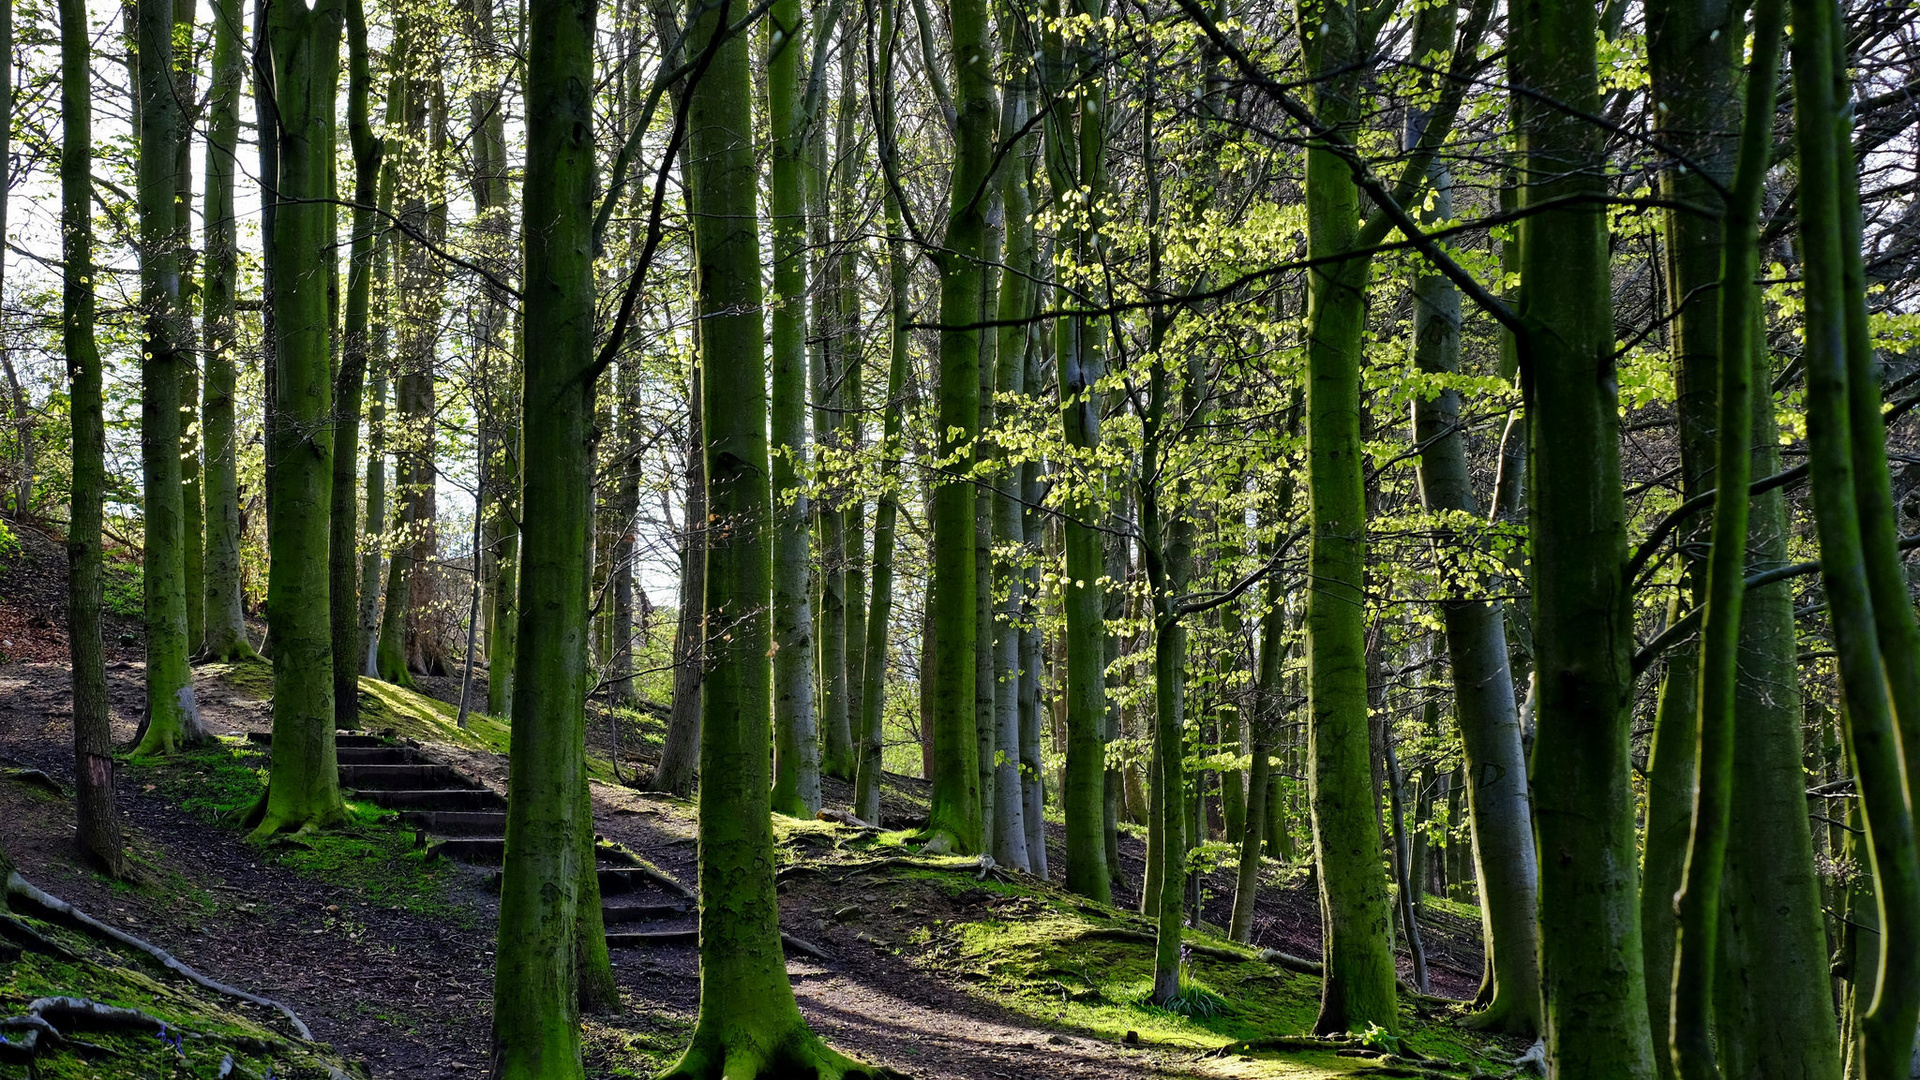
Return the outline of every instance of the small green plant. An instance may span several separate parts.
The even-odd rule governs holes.
[[[1179,968],[1179,988],[1177,993],[1162,1006],[1166,1011],[1196,1019],[1211,1019],[1222,1015],[1230,1010],[1226,1000],[1199,981],[1191,974],[1192,952],[1190,945],[1182,944]]]
[[[103,580],[103,606],[108,613],[127,618],[138,618],[144,614],[144,582],[142,568],[139,563],[111,557],[105,562]]]
[[[22,556],[24,549],[18,537],[4,521],[0,521],[0,563]]]

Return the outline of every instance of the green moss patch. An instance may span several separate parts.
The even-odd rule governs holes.
[[[262,856],[269,862],[358,893],[376,905],[469,923],[472,912],[447,900],[447,888],[455,871],[446,863],[432,858],[394,813],[366,802],[347,800],[345,822],[333,829],[278,838],[263,845]],[[268,772],[268,755],[241,739],[223,738],[168,759],[129,763],[132,776],[204,820],[235,829],[265,790]]]
[[[20,1015],[36,998],[75,997],[139,1011],[166,1023],[177,1042],[150,1032],[116,1032],[76,1029],[66,1033],[95,1049],[67,1045],[41,1053],[34,1061],[31,1074],[25,1064],[0,1064],[0,1077],[79,1078],[106,1080],[216,1076],[228,1057],[247,1075],[306,1080],[326,1077],[344,1065],[328,1056],[324,1047],[303,1043],[282,1032],[278,1013],[217,996],[162,972],[143,956],[52,925],[26,920],[40,933],[72,953],[73,958],[55,958],[31,951],[0,967],[0,1015]]]

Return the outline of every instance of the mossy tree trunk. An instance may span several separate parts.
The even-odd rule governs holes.
[[[1605,210],[1604,133],[1585,118],[1599,108],[1596,11],[1578,0],[1528,0],[1515,12],[1509,78],[1528,93],[1515,95],[1524,203],[1542,206],[1521,222],[1521,329],[1517,342],[1529,420],[1533,615],[1538,717],[1532,776],[1540,884],[1541,960],[1550,1071],[1558,1075],[1642,1078],[1653,1075],[1637,886],[1630,735],[1632,625],[1626,555]]]
[[[274,187],[280,200],[267,252],[276,285],[271,296],[276,332],[268,478],[268,616],[274,671],[272,766],[257,836],[332,824],[342,817],[334,732],[336,722],[328,557],[334,438],[330,369],[332,324],[329,302],[331,266],[318,263],[315,253],[325,251],[334,211],[331,202],[339,49],[348,0],[322,0],[318,6],[272,5],[266,34],[271,55],[279,165]]]
[[[213,0],[214,43],[209,97],[203,214],[203,284],[201,292],[204,390],[201,406],[202,487],[205,512],[203,636],[201,654],[210,661],[244,660],[255,655],[245,627],[240,562],[240,530],[234,414],[236,323],[234,311],[237,269],[236,222],[234,207],[234,163],[239,131],[238,107],[243,63],[239,37],[241,16],[239,0]]]
[[[349,730],[358,726],[358,680],[361,664],[361,642],[358,461],[365,380],[371,357],[370,321],[375,237],[375,207],[381,175],[382,143],[373,133],[369,112],[371,78],[364,15],[357,1],[348,12],[349,82],[348,123],[355,178],[348,286],[340,362],[334,385],[334,455],[332,465],[331,522],[329,561],[335,727]]]
[[[72,671],[77,833],[81,848],[109,875],[120,878],[126,870],[117,800],[110,710],[105,677],[101,620],[103,571],[101,542],[105,476],[104,370],[94,334],[95,310],[92,209],[91,37],[84,0],[61,0],[60,9],[62,147],[60,165],[63,246],[62,337],[68,374],[72,429],[72,479],[68,530],[68,631]],[[11,55],[11,0],[0,5],[7,51]],[[0,851],[0,897],[10,866]]]
[[[712,525],[706,546],[705,605],[710,632],[703,709],[699,802],[700,1006],[690,1046],[669,1076],[736,1080],[813,1075],[828,1079],[861,1071],[814,1036],[799,1014],[782,955],[771,830],[771,684],[769,659],[772,538],[767,379],[762,335],[760,249],[757,227],[757,168],[752,145],[750,55],[744,35],[715,40],[728,28],[732,3],[690,8],[690,50],[709,59],[690,96],[688,158],[702,362],[708,509]]]
[[[1440,604],[1454,686],[1454,706],[1468,771],[1476,780],[1467,790],[1473,851],[1478,865],[1483,933],[1491,978],[1486,1009],[1474,1019],[1475,1025],[1520,1034],[1538,1033],[1541,1024],[1536,897],[1537,874],[1525,760],[1501,602],[1457,596]],[[1459,421],[1463,397],[1456,388],[1414,400],[1414,443],[1421,448],[1418,475],[1423,506],[1431,513],[1452,513],[1458,521],[1480,518]],[[1457,376],[1462,315],[1458,291],[1447,279],[1429,268],[1414,281],[1413,356],[1423,375]],[[1436,223],[1453,219],[1451,177],[1444,168],[1434,167],[1423,219]],[[1486,580],[1468,574],[1471,591],[1489,591]],[[1424,19],[1425,25],[1444,24],[1450,40],[1452,17]],[[1463,542],[1461,538],[1442,532],[1442,544]],[[1415,888],[1423,887],[1424,874],[1415,874]]]
[[[960,477],[972,468],[979,429],[980,325],[990,314],[981,257],[987,245],[987,212],[998,117],[991,75],[993,52],[984,0],[955,0],[950,9],[956,90],[956,146],[950,186],[950,207],[943,249],[934,260],[940,271],[939,455],[943,470],[934,483],[931,513],[934,555],[931,588],[938,648],[932,651],[934,770],[928,830],[930,845],[967,853],[983,850],[983,814],[976,726],[978,611],[974,488]]]
[[[765,39],[767,108],[772,140],[769,169],[769,210],[773,251],[771,420],[773,437],[772,475],[773,521],[773,705],[774,745],[773,806],[778,812],[809,819],[821,808],[819,742],[815,725],[810,558],[810,507],[802,477],[809,458],[806,427],[808,363],[806,333],[807,276],[805,123],[799,75],[803,55],[801,9],[798,0],[781,0],[771,10],[762,30]]]
[[[594,177],[593,47],[597,12],[593,0],[549,0],[529,7],[526,103],[528,149],[523,189],[524,336],[542,345],[527,354],[521,400],[525,403],[521,583],[510,754],[514,765],[510,778],[494,993],[493,1074],[496,1080],[561,1080],[582,1075],[579,1022],[583,951],[579,939],[597,920],[581,919],[593,862],[584,755],[588,614],[587,536],[592,524],[593,447],[589,438],[596,381],[591,227]]]
[[[205,738],[188,661],[187,605],[185,600],[184,509],[181,467],[181,384],[186,366],[179,341],[181,295],[179,265],[182,242],[175,202],[176,145],[182,118],[172,76],[173,0],[139,0],[134,7],[138,76],[137,173],[143,352],[141,368],[141,449],[143,469],[144,565],[144,603],[146,620],[146,726],[135,755],[167,754]]]
[[[1314,1031],[1321,1033],[1363,1030],[1371,1023],[1392,1030],[1398,1025],[1387,878],[1383,867],[1368,722],[1364,577],[1366,514],[1359,373],[1371,260],[1354,255],[1310,270],[1306,406],[1310,539],[1307,608],[1309,723],[1309,794],[1322,915],[1325,964],[1321,1005]],[[1362,79],[1354,60],[1365,48],[1358,9],[1341,4],[1308,39],[1308,67],[1319,75],[1311,102],[1322,122],[1345,131],[1362,116]],[[1308,250],[1311,258],[1336,258],[1355,250],[1358,237],[1359,191],[1345,161],[1325,147],[1310,146],[1307,155]]]
[[[1062,527],[1066,577],[1064,588],[1065,690],[1067,749],[1062,798],[1066,827],[1067,887],[1098,902],[1111,901],[1114,867],[1109,865],[1107,837],[1108,775],[1106,756],[1109,720],[1106,689],[1107,642],[1102,538],[1098,526],[1107,509],[1097,491],[1070,491]],[[1089,221],[1068,220],[1055,242],[1055,259],[1083,267],[1096,261],[1101,243],[1099,209],[1105,194],[1106,95],[1100,80],[1091,80],[1069,99],[1065,85],[1082,77],[1055,28],[1048,33],[1043,88],[1051,100],[1045,134],[1045,160],[1054,192],[1073,192],[1091,211]],[[1097,385],[1105,373],[1103,321],[1095,315],[1068,315],[1054,325],[1058,391],[1064,440],[1074,451],[1088,455],[1100,445],[1102,406]],[[1056,0],[1051,11],[1059,19],[1078,14],[1097,21],[1105,15],[1104,0]],[[1076,281],[1091,305],[1099,302],[1097,283]],[[1077,110],[1061,107],[1068,99],[1078,104]]]

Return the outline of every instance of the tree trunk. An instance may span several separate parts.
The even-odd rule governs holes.
[[[1872,352],[1866,329],[1865,285],[1860,269],[1860,222],[1849,110],[1841,104],[1845,57],[1837,7],[1826,0],[1794,0],[1790,7],[1797,149],[1801,179],[1799,221],[1804,263],[1808,451],[1821,565],[1846,709],[1847,731],[1878,895],[1879,960],[1875,990],[1853,1033],[1867,1080],[1908,1074],[1920,1001],[1920,951],[1913,936],[1920,925],[1920,870],[1911,805],[1902,795],[1902,774],[1911,775],[1920,750],[1906,737],[1920,731],[1907,586],[1889,537],[1894,525]]]
[[[236,227],[234,209],[234,156],[238,143],[238,105],[242,72],[240,36],[241,13],[238,0],[213,0],[214,46],[209,100],[203,212],[204,247],[202,295],[204,392],[201,405],[203,502],[205,509],[203,639],[201,654],[210,661],[231,661],[254,657],[244,621],[234,407],[236,329],[234,311],[237,266]]]
[[[985,200],[977,196],[990,180],[998,116],[992,82],[993,52],[984,0],[956,0],[951,4],[952,56],[957,77],[957,135],[944,249],[935,259],[940,272],[939,335],[939,453],[946,471],[934,481],[932,513],[934,557],[932,584],[938,649],[932,652],[935,760],[928,833],[929,846],[968,854],[983,850],[983,813],[976,725],[978,622],[975,541],[975,493],[970,483],[953,478],[972,467],[979,430],[980,324],[990,318],[981,261],[987,246]]]
[[[358,726],[358,681],[361,661],[360,622],[359,493],[357,487],[361,411],[371,343],[369,331],[372,294],[375,203],[379,193],[383,145],[373,134],[369,113],[371,77],[363,17],[350,15],[348,29],[350,70],[348,120],[355,175],[349,278],[340,366],[336,376],[329,561],[334,712],[334,727],[350,730]]]
[[[206,737],[197,706],[188,655],[187,607],[185,598],[184,511],[181,466],[181,382],[185,365],[181,353],[179,252],[182,242],[175,205],[176,144],[182,117],[172,78],[173,0],[137,0],[134,16],[139,57],[138,182],[143,341],[141,438],[144,503],[144,592],[146,623],[146,725],[135,756],[168,754]]]
[[[815,717],[809,535],[810,507],[802,477],[809,460],[806,427],[808,357],[806,337],[807,252],[805,203],[806,137],[799,78],[801,60],[799,0],[780,0],[765,23],[767,109],[773,140],[769,170],[769,213],[772,224],[773,263],[771,404],[773,445],[773,709],[774,741],[773,808],[782,813],[809,820],[821,808],[819,742]]]
[[[1515,96],[1522,175],[1537,178],[1525,188],[1525,202],[1546,204],[1521,223],[1521,370],[1530,431],[1533,626],[1539,715],[1531,785],[1541,877],[1540,934],[1550,1073],[1644,1079],[1654,1074],[1634,861],[1635,838],[1630,744],[1631,648],[1630,583],[1625,580],[1625,535],[1604,206],[1604,133],[1585,118],[1599,108],[1594,7],[1560,0],[1527,0],[1515,23],[1524,26],[1510,50],[1510,78],[1540,98]]]
[[[200,401],[197,357],[193,352],[192,294],[196,291],[191,243],[193,190],[192,175],[192,147],[195,104],[199,99],[197,84],[198,62],[193,53],[195,5],[175,0],[173,38],[186,46],[173,57],[175,93],[182,110],[175,143],[175,212],[179,243],[180,298],[175,313],[174,340],[182,351],[179,388],[181,415],[182,560],[188,655],[195,658],[203,650],[205,622],[205,524],[201,492]],[[5,228],[4,214],[0,214],[0,228]]]
[[[705,669],[705,548],[708,530],[701,361],[696,353],[689,386],[689,429],[685,460],[686,484],[681,551],[682,570],[673,651],[673,699],[660,762],[649,784],[650,789],[685,797],[691,793],[701,751],[702,688]]]
[[[1261,621],[1261,641],[1253,714],[1250,724],[1251,759],[1242,834],[1238,837],[1239,851],[1236,885],[1229,925],[1229,938],[1236,941],[1250,944],[1258,890],[1262,848],[1269,832],[1267,816],[1281,809],[1271,804],[1271,757],[1280,714],[1280,678],[1283,659],[1286,614],[1281,574],[1272,571],[1265,593],[1267,609]]]
[[[1317,1034],[1364,1030],[1370,1023],[1392,1030],[1398,1025],[1387,884],[1381,860],[1369,737],[1364,598],[1365,530],[1359,367],[1371,260],[1355,256],[1310,270],[1306,408],[1311,536],[1306,617],[1309,671],[1309,792],[1323,924],[1325,964]],[[1307,155],[1308,245],[1310,258],[1336,257],[1354,250],[1359,214],[1358,189],[1344,162],[1327,149],[1310,148]],[[1313,101],[1323,123],[1345,124],[1360,116],[1360,79],[1352,63],[1360,48],[1350,14],[1331,21],[1308,47],[1310,69],[1320,74]]]
[[[77,834],[81,848],[109,877],[123,877],[126,867],[116,790],[110,707],[105,679],[101,623],[102,567],[101,532],[106,479],[103,368],[96,342],[92,212],[92,148],[91,37],[84,0],[61,0],[60,9],[62,151],[60,162],[63,248],[62,339],[69,379],[72,425],[72,480],[68,531],[68,631],[72,672]],[[11,56],[12,2],[0,2],[0,39]],[[0,125],[11,118],[11,91],[0,87]],[[0,883],[12,868],[0,851]]]
[[[269,631],[274,643],[274,672],[272,765],[262,814],[254,836],[330,825],[343,816],[334,739],[335,711],[328,573],[329,519],[334,443],[329,379],[331,334],[327,276],[311,273],[313,253],[324,250],[334,207],[330,203],[339,48],[343,19],[359,17],[338,0],[324,0],[320,7],[273,6],[268,33],[273,62],[278,172],[273,186],[281,201],[266,254],[274,269],[274,403],[267,435],[272,448],[268,473]]]
[[[1538,1033],[1541,1022],[1537,944],[1537,873],[1525,759],[1501,603],[1460,596],[1440,604],[1454,686],[1454,712],[1460,729],[1467,770],[1476,780],[1467,790],[1473,851],[1480,870],[1482,930],[1493,978],[1487,1008],[1473,1020],[1476,1025],[1522,1035]],[[1452,512],[1464,520],[1479,517],[1459,417],[1462,401],[1459,391],[1447,388],[1432,398],[1415,398],[1413,442],[1421,449],[1418,474],[1423,505],[1429,513]],[[1414,282],[1414,360],[1420,372],[1444,376],[1458,375],[1461,314],[1458,292],[1440,273],[1427,271]],[[1436,222],[1452,220],[1451,178],[1436,167],[1423,219]],[[1440,559],[1448,560],[1447,546],[1467,541],[1444,531]],[[1471,592],[1487,592],[1491,583],[1470,575]]]
[[[731,19],[728,8],[695,6],[689,11],[690,52],[708,51],[712,61],[690,95],[688,156],[703,376],[709,513],[715,524],[706,546],[709,671],[704,688],[699,804],[700,1002],[690,1047],[668,1076],[736,1080],[805,1075],[852,1066],[814,1037],[797,1009],[782,955],[771,821],[769,612],[772,543],[767,381],[763,343],[760,247],[757,231],[757,168],[753,151],[748,40],[739,34],[708,47]]]
[[[528,148],[523,193],[525,338],[541,344],[525,356],[523,594],[540,602],[521,605],[511,736],[511,759],[493,1012],[493,1074],[496,1080],[561,1080],[582,1075],[579,1026],[582,942],[596,920],[581,918],[594,869],[584,756],[587,667],[587,568],[584,558],[591,518],[594,316],[591,229],[595,170],[592,77],[596,13],[592,0],[574,0],[529,8],[526,112]]]

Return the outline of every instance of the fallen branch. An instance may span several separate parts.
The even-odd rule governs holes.
[[[143,953],[167,970],[207,990],[245,1002],[279,1011],[302,1040],[311,1042],[313,1038],[310,1028],[289,1008],[278,1002],[208,978],[156,946],[99,921],[62,900],[35,887],[16,872],[8,876],[4,889],[9,897],[26,901],[55,919],[104,937],[116,943]]]
[[[44,790],[56,796],[64,798],[67,794],[60,784],[42,770],[30,768],[7,769],[3,774],[6,779]]]

